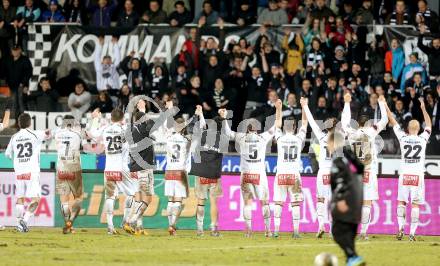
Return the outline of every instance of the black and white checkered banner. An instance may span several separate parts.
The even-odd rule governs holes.
[[[119,53],[122,58],[134,51],[138,55],[142,55],[147,62],[154,62],[155,59],[160,58],[170,64],[175,55],[179,53],[180,49],[187,39],[191,37],[191,27],[178,28],[165,26],[152,26],[142,25],[132,28],[112,28],[104,29],[74,25],[52,24],[42,24],[38,23],[29,26],[28,54],[33,66],[33,75],[30,82],[30,89],[35,91],[40,78],[51,72],[56,74],[57,79],[67,76],[72,69],[77,69],[81,77],[89,84],[95,84],[96,76],[94,69],[94,60],[95,48],[99,41],[98,36],[104,36],[104,43],[101,56],[108,55],[113,56],[113,47],[112,36],[118,36]],[[303,25],[290,25],[288,26],[272,27],[262,32],[259,26],[237,27],[226,27],[221,32],[218,27],[203,27],[198,30],[198,36],[202,39],[213,37],[218,42],[224,42],[224,49],[228,48],[231,43],[237,42],[244,37],[251,45],[255,45],[258,38],[261,34],[267,35],[277,50],[281,50],[282,41],[285,34],[285,28],[289,27],[296,34],[300,34]],[[391,28],[384,26],[376,26],[373,31],[370,27],[367,41],[374,39],[373,35],[383,35],[388,42],[393,37],[400,38],[404,46],[405,52],[408,56],[415,48],[417,40],[417,32],[410,28]],[[422,57],[422,62],[428,59]]]

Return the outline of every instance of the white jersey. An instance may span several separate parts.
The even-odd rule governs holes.
[[[426,128],[421,134],[417,135],[411,135],[407,134],[401,129],[399,125],[395,125],[393,129],[400,143],[401,155],[400,174],[414,174],[423,175],[425,168],[425,156],[426,146],[431,133],[431,128]]]
[[[16,174],[35,173],[40,173],[40,152],[43,141],[48,137],[44,131],[36,130],[36,131],[28,129],[22,129],[15,133],[11,138],[6,151],[5,155],[9,158],[14,160],[14,169]]]
[[[129,152],[129,146],[125,139],[125,135],[126,127],[118,123],[112,123],[98,130],[91,132],[93,137],[98,138],[102,138],[102,142],[105,146],[106,161],[105,166],[105,171],[124,171],[128,172]]]
[[[81,169],[80,155],[81,143],[81,137],[79,133],[69,128],[57,130],[53,133],[56,144],[58,161],[57,164],[58,170],[65,171],[80,171]]]
[[[301,153],[304,141],[306,137],[306,127],[300,127],[298,134],[288,133],[283,134],[281,129],[277,128],[275,133],[275,137],[277,141],[278,154],[277,163],[277,174],[287,174],[292,173],[299,172],[302,167]]]
[[[166,159],[167,161],[166,170],[183,170],[181,171],[187,170],[187,166],[189,165],[190,141],[189,139],[177,132],[173,132],[169,134],[166,140]]]
[[[1,132],[4,128],[3,123],[0,123],[0,130]]]
[[[242,173],[256,173],[258,174],[266,172],[266,167],[265,160],[267,144],[271,141],[274,136],[274,127],[270,131],[264,132],[260,134],[254,133],[236,133],[235,139],[239,146],[240,158],[240,168]]]
[[[379,106],[381,113],[381,117],[380,121],[376,124],[371,126],[354,129],[350,126],[351,115],[350,104],[346,102],[341,116],[342,127],[347,135],[350,145],[353,151],[356,155],[359,160],[365,165],[365,170],[370,170],[374,172],[378,172],[378,155],[377,146],[374,140],[385,127],[388,121],[385,104],[379,101]]]

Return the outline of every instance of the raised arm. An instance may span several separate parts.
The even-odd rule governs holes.
[[[5,109],[4,116],[2,121],[3,125],[3,128],[7,128],[9,125],[10,111],[8,108],[6,111]]]
[[[94,61],[94,65],[96,73],[97,72],[102,72],[102,66],[101,62],[102,48],[104,41],[105,40],[101,37],[100,37],[99,41],[95,48]]]
[[[121,60],[120,47],[119,47],[117,38],[113,37],[112,39],[113,49],[114,65],[118,66],[120,64]]]
[[[231,139],[235,139],[236,133],[230,129],[228,121],[226,119],[227,113],[226,109],[219,109],[218,114],[219,112],[220,117],[224,119],[223,122],[223,127],[225,135]]]
[[[308,106],[308,102],[306,98],[302,97],[301,98],[300,102],[305,114],[308,121],[313,132],[318,139],[320,139],[323,137],[323,133],[322,131],[314,119],[313,116],[310,111]]]
[[[102,134],[102,129],[100,126],[99,118],[101,117],[101,112],[97,109],[92,112],[92,120],[90,129],[87,133],[88,136],[95,140],[97,140]]]
[[[275,127],[281,129],[282,125],[282,102],[279,98],[275,104],[276,110],[276,114]]]
[[[342,129],[347,133],[351,131],[352,131],[352,129],[350,125],[351,115],[351,109],[350,105],[352,98],[351,100],[351,95],[350,93],[346,93],[344,96],[344,106],[343,111],[341,115],[341,119]]]
[[[378,101],[381,114],[381,118],[379,122],[377,124],[377,131],[379,132],[385,128],[388,122],[388,120],[386,108],[385,106],[387,105],[386,102],[385,98],[382,94],[379,98],[379,101]]]
[[[391,111],[387,105],[385,105],[385,107],[387,115],[389,122],[391,125],[392,126],[394,127],[395,125],[399,125],[398,124]]]
[[[424,105],[424,100],[421,96],[419,99],[421,106],[420,106],[422,111],[425,123],[425,128],[427,128],[431,129],[432,127],[432,122],[430,117],[426,110],[425,103]]]

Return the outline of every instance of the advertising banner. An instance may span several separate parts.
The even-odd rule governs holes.
[[[29,225],[32,226],[54,226],[55,194],[55,173],[41,173],[40,178],[41,192],[42,196],[38,208],[36,209],[35,216],[30,218]],[[17,199],[15,193],[15,176],[14,172],[0,172],[0,224],[7,226],[16,226],[17,222],[16,217],[15,205]],[[31,199],[26,199],[27,203],[29,203]]]
[[[373,204],[369,233],[374,234],[395,234],[397,231],[397,219],[396,215],[397,201],[397,178],[379,178],[379,200]],[[223,176],[222,179],[224,196],[219,200],[219,211],[221,214],[219,226],[220,230],[242,230],[245,226],[242,209],[243,205],[243,201],[240,191],[240,180],[239,176]],[[440,198],[437,193],[440,191],[440,180],[432,179],[425,180],[426,194],[426,204],[420,208],[420,223],[416,234],[422,235],[440,235]],[[316,211],[316,177],[302,177],[303,190],[304,194],[304,201],[301,207],[301,211],[300,232],[317,232],[318,226]],[[252,217],[253,228],[260,231],[264,229],[264,223],[259,203],[254,203]],[[284,204],[282,216],[281,227],[281,231],[292,231],[292,218],[289,204]],[[274,177],[269,175],[269,187],[271,200],[273,195],[273,185]],[[408,207],[407,214],[407,220],[408,226],[410,221],[410,210]],[[274,203],[271,201],[271,209]]]

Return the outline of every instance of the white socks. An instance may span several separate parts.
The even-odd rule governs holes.
[[[65,222],[67,222],[70,218],[70,212],[69,203],[67,202],[63,202],[65,203],[61,203],[61,212],[64,218]]]
[[[262,212],[264,220],[265,227],[265,231],[268,232],[270,231],[271,217],[270,208],[269,204],[266,204],[262,206]]]
[[[173,204],[172,202],[171,213],[171,221],[170,225],[173,226],[175,226],[180,215],[182,206],[182,202],[174,202]]]
[[[404,229],[406,217],[406,206],[402,205],[399,204],[397,207],[397,217],[399,229],[399,231]]]
[[[322,202],[317,202],[317,215],[319,227],[319,230],[324,230],[324,216],[325,210],[324,203]]]
[[[295,234],[299,234],[300,215],[300,206],[292,206],[292,213],[293,225],[293,229]]]
[[[205,205],[198,204],[197,207],[196,215],[197,229],[199,231],[203,231],[203,227],[205,212]]]
[[[371,211],[371,206],[365,205],[363,205],[362,208],[361,228],[360,234],[366,234],[370,223]]]
[[[23,219],[24,214],[25,210],[24,209],[24,205],[22,204],[16,204],[16,210],[17,226],[19,223],[19,221]]]
[[[252,206],[251,204],[249,205],[245,205],[244,208],[243,213],[246,225],[246,229],[248,230],[252,230]]]
[[[113,220],[114,203],[114,199],[112,198],[107,198],[105,202],[106,217],[107,219],[108,228],[113,229],[114,229]]]
[[[414,208],[413,206],[411,209],[411,220],[410,231],[410,235],[415,235],[416,230],[418,226],[419,221],[419,217],[420,211],[419,207]]]
[[[127,196],[125,199],[124,210],[123,223],[125,223],[129,221],[129,219],[133,205],[134,205],[134,197],[132,196]]]
[[[274,232],[277,233],[279,232],[281,220],[282,208],[283,206],[279,204],[275,204],[274,209]]]

